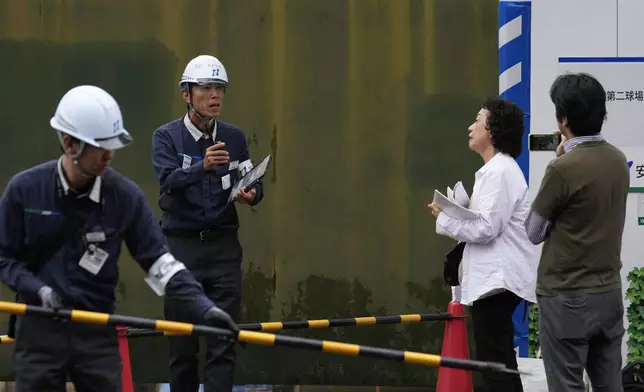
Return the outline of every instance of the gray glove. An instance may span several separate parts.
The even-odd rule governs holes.
[[[40,297],[43,307],[53,309],[59,309],[63,307],[62,301],[60,297],[55,293],[51,287],[48,286],[44,286],[38,290],[38,296]]]
[[[221,336],[217,339],[233,344],[237,341],[237,336],[239,332],[239,328],[238,327],[228,313],[217,307],[213,306],[206,312],[203,318],[206,323],[214,327],[226,328],[229,329],[235,333],[235,337],[227,337]],[[246,348],[246,343],[239,342],[242,348]]]
[[[228,313],[217,307],[213,306],[206,312],[203,318],[206,323],[213,326],[222,328],[226,328],[236,333],[240,330]]]

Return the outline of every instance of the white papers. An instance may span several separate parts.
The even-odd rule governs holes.
[[[237,182],[235,184],[232,189],[228,199],[228,203],[232,202],[237,196],[241,190],[253,185],[260,179],[264,176],[271,160],[272,155],[268,154],[260,164],[249,171]],[[245,164],[240,162],[239,166],[240,168]],[[248,160],[248,164],[250,164],[250,160]]]
[[[455,184],[453,193],[454,195],[453,199],[456,203],[465,208],[469,208],[470,198],[461,181],[460,181]]]
[[[473,220],[474,219],[478,219],[478,214],[468,209],[470,201],[469,196],[463,186],[461,180],[455,184],[453,191],[449,186],[447,189],[447,196],[446,196],[437,190],[434,191],[434,197],[433,201],[444,213],[453,218]]]

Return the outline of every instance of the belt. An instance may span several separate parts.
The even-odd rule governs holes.
[[[202,241],[207,242],[215,240],[220,238],[224,235],[231,234],[236,232],[236,227],[232,226],[228,227],[222,227],[214,229],[195,230],[181,229],[163,229],[164,234],[171,237],[192,238],[198,238]]]

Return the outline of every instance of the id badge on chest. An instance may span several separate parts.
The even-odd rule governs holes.
[[[109,256],[107,252],[93,244],[91,244],[85,252],[79,262],[79,266],[94,275],[98,274],[107,260]]]

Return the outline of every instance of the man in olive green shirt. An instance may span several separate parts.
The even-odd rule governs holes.
[[[595,392],[623,392],[621,375],[622,361],[621,347],[624,333],[621,276],[621,246],[629,181],[629,171],[626,158],[620,150],[604,140],[600,132],[606,116],[606,93],[600,82],[588,74],[567,74],[557,78],[551,88],[550,95],[555,107],[559,131],[563,140],[556,153],[557,158],[549,164],[526,223],[527,234],[534,244],[544,243],[538,270],[536,294],[539,306],[541,348],[550,392],[584,391],[583,374],[585,368]]]

